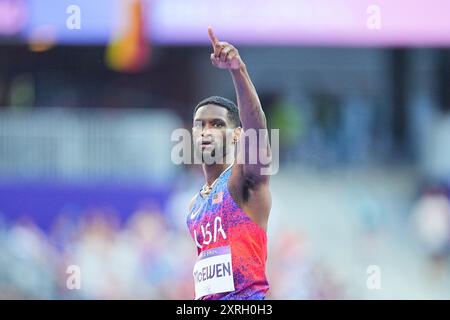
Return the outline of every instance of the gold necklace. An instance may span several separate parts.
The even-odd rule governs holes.
[[[200,193],[202,196],[203,197],[207,196],[212,190],[214,186],[221,176],[229,169],[233,166],[234,162],[233,160],[233,163],[224,170],[214,181],[210,186],[206,184],[203,186],[200,192]]]

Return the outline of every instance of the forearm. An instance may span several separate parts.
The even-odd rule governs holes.
[[[235,88],[240,117],[244,130],[251,129],[266,129],[267,127],[265,114],[262,109],[260,101],[255,88],[247,71],[245,64],[242,63],[241,67],[238,69],[234,69],[230,70],[234,85]]]
[[[241,145],[244,147],[244,152],[238,152],[238,160],[243,162],[243,159],[250,159],[250,152],[256,152],[253,156],[257,163],[243,165],[244,173],[247,177],[252,177],[251,180],[256,183],[255,181],[261,181],[262,177],[267,182],[267,176],[261,176],[261,168],[270,165],[271,161],[271,153],[267,129],[266,118],[261,105],[258,95],[246,69],[245,64],[242,64],[240,68],[231,70],[233,81],[235,87],[240,117],[244,132],[244,137],[248,134],[253,135],[247,130],[255,130],[256,138],[256,149],[251,147],[245,143]]]

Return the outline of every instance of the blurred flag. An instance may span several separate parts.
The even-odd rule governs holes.
[[[113,38],[107,46],[105,58],[107,64],[111,69],[122,72],[138,72],[144,68],[149,62],[151,49],[146,30],[146,12],[144,9],[144,0],[123,0],[124,9],[123,12],[123,18],[124,22],[123,26],[119,31],[118,36]]]

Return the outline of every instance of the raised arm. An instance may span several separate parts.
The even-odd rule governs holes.
[[[246,65],[241,58],[237,49],[232,45],[226,42],[222,42],[218,40],[211,27],[209,27],[208,31],[212,46],[214,51],[211,55],[211,61],[214,66],[221,69],[228,69],[232,77],[236,93],[238,108],[244,134],[249,133],[249,139],[251,135],[250,131],[254,131],[256,138],[256,146],[249,146],[248,143],[238,150],[238,163],[243,163],[243,172],[246,178],[252,179],[256,183],[263,183],[268,181],[269,175],[264,173],[263,168],[268,168],[270,164],[270,147],[268,141],[266,118],[261,105],[258,95],[247,71]],[[256,159],[256,163],[249,163],[251,158]],[[265,157],[260,157],[262,151]]]
[[[239,113],[243,128],[243,135],[239,142],[237,157],[237,163],[234,167],[228,185],[230,192],[235,200],[252,219],[264,229],[266,229],[271,206],[271,197],[269,187],[269,173],[271,162],[271,154],[267,131],[266,118],[261,106],[256,90],[247,71],[246,66],[241,58],[237,49],[229,43],[219,41],[210,27],[209,34],[214,51],[211,55],[211,61],[214,66],[221,69],[228,69],[232,77],[236,93]],[[250,131],[253,131],[253,139]]]

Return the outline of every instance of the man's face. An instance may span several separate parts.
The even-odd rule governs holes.
[[[225,162],[223,158],[231,149],[233,145],[234,129],[228,118],[228,109],[212,104],[208,104],[197,109],[197,110],[194,116],[193,127],[194,149],[196,155],[202,159],[202,162],[210,163],[213,158],[215,163],[221,161]]]

